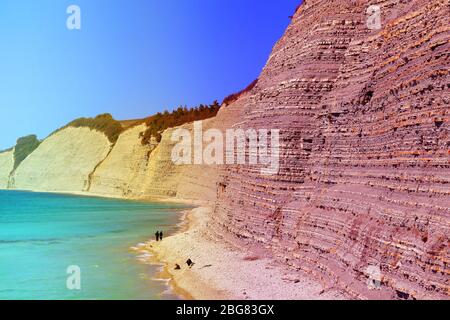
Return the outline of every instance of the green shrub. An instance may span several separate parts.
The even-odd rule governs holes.
[[[22,162],[26,158],[40,145],[40,141],[38,140],[36,135],[30,135],[18,139],[14,151],[14,171]]]

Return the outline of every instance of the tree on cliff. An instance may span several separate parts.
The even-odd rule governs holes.
[[[160,142],[162,138],[162,132],[169,128],[180,126],[186,123],[203,120],[216,116],[220,108],[220,103],[216,100],[210,105],[204,105],[202,104],[197,107],[189,109],[185,106],[181,106],[171,112],[166,111],[163,113],[159,113],[147,119],[146,123],[148,127],[141,135],[143,145],[148,144],[153,136],[157,142]]]

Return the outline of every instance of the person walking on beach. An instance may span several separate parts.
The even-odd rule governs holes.
[[[163,238],[163,233],[161,230],[159,233],[159,238],[161,242]]]
[[[156,240],[158,243],[159,239],[159,232],[158,230],[155,234]]]

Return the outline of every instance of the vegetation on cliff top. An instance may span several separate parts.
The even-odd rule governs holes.
[[[68,124],[64,127],[58,130],[57,132],[70,127],[77,128],[86,127],[91,129],[96,130],[105,134],[111,143],[114,143],[118,140],[119,136],[124,130],[120,122],[114,119],[111,114],[106,113],[97,116],[94,118],[80,118],[73,121]]]
[[[186,123],[203,120],[216,116],[220,108],[218,101],[214,101],[214,103],[208,106],[202,104],[197,107],[189,109],[186,107],[181,107],[171,112],[165,111],[164,113],[160,113],[148,118],[145,122],[148,128],[143,132],[141,133],[142,145],[149,144],[151,137],[155,137],[158,143],[160,142],[162,137],[161,135],[166,129],[180,126]]]
[[[21,164],[23,160],[24,160],[39,146],[41,142],[38,140],[36,135],[30,135],[18,139],[16,145],[14,149],[14,171]]]
[[[180,126],[186,123],[203,120],[216,116],[220,108],[220,104],[215,100],[212,105],[204,105],[202,104],[197,107],[189,109],[186,107],[181,107],[171,112],[166,111],[141,120],[118,121],[113,118],[111,114],[103,114],[99,115],[94,118],[80,118],[73,121],[53,133],[54,134],[64,129],[71,127],[78,128],[85,127],[102,132],[107,136],[111,143],[115,143],[122,132],[131,127],[144,123],[147,125],[147,129],[141,133],[141,141],[143,145],[148,144],[153,136],[159,143],[162,137],[161,135],[166,129],[174,127]]]
[[[12,147],[7,149],[1,150],[0,149],[0,154],[12,151],[14,148]]]

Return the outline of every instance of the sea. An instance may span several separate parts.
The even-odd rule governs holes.
[[[159,278],[161,266],[142,262],[148,260],[129,249],[151,239],[157,230],[162,230],[166,236],[176,232],[183,211],[187,209],[185,205],[121,200],[58,194],[15,191],[0,191],[0,300],[159,300],[180,298],[171,290],[167,280]]]

